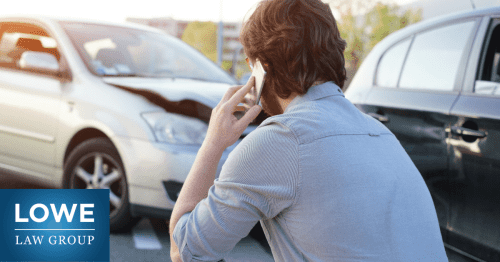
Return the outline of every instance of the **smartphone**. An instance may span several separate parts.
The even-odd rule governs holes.
[[[265,80],[266,72],[263,67],[260,61],[257,59],[253,67],[252,75],[250,75],[255,77],[255,84],[254,89],[255,87],[254,94],[256,95],[255,104],[249,106],[260,104],[260,99]]]

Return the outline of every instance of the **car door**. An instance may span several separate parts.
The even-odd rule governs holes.
[[[27,23],[3,22],[0,26],[0,161],[0,167],[37,176],[49,175],[53,173],[54,160],[56,144],[56,135],[58,123],[58,114],[61,104],[61,92],[62,84],[60,79],[54,75],[38,72],[24,70],[19,67],[19,61],[23,52],[28,51],[35,51],[49,53],[60,59],[55,40],[41,27]]]
[[[449,199],[448,192],[444,189],[448,181],[448,150],[446,129],[454,119],[449,113],[459,94],[460,85],[465,67],[466,56],[472,45],[473,33],[477,25],[477,20],[473,20],[449,22],[428,28],[395,43],[381,56],[374,79],[374,85],[367,97],[361,109],[386,125],[397,137],[421,173],[428,186],[434,201],[442,234],[445,241],[447,236],[449,215]]]
[[[474,49],[479,51],[471,56],[468,71],[473,81],[466,82],[462,93],[450,112],[454,120],[449,128],[450,136],[448,141],[450,148],[450,185],[451,193],[449,226],[453,229],[450,233],[449,244],[473,256],[486,261],[500,261],[500,62],[500,18],[490,19],[483,21],[487,28],[484,34],[479,34]]]

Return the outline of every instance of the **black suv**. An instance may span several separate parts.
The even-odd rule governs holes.
[[[432,194],[446,248],[477,261],[500,261],[500,6],[433,19],[413,25],[390,35],[376,46],[365,60],[345,93],[347,98],[361,110],[382,122],[396,135],[420,171]]]

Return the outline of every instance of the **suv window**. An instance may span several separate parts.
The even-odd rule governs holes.
[[[398,82],[402,66],[411,42],[411,38],[400,42],[393,46],[388,50],[385,53],[380,61],[377,71],[376,78],[376,85],[383,87],[391,87],[395,88]]]
[[[487,44],[486,52],[484,55],[482,65],[482,72],[479,77],[475,84],[475,93],[483,95],[493,95],[500,96],[500,29],[500,21],[495,21],[495,22],[489,41]]]
[[[421,89],[443,91],[453,91],[456,76],[464,50],[469,39],[475,23],[474,21],[470,21],[462,23],[450,25],[436,29],[417,34],[411,47],[403,69],[399,86],[402,88]]]
[[[49,53],[55,56],[58,61],[60,59],[60,55],[57,49],[57,42],[51,37],[41,28],[33,25],[21,23],[2,23],[0,26],[0,67],[19,68],[18,63],[23,53],[27,51],[33,51]]]

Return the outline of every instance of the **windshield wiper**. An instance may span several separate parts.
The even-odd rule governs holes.
[[[133,73],[129,73],[131,74],[102,74],[99,76],[106,77],[148,77],[150,76],[137,74]]]
[[[179,76],[181,77],[177,76],[177,78],[186,79],[201,81],[206,82],[215,82],[212,80],[203,78],[195,77]]]
[[[210,79],[195,77],[186,77],[180,76],[182,77],[177,76],[176,78],[187,79],[200,81],[207,82],[220,83],[224,83],[234,85],[237,83],[229,83],[229,82],[218,79]]]

